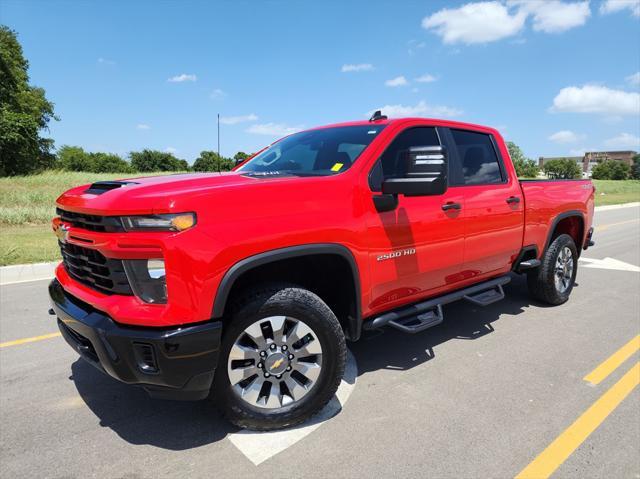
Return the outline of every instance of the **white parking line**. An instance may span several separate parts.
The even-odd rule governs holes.
[[[307,422],[293,428],[270,432],[261,432],[242,430],[236,433],[231,433],[227,436],[231,443],[251,461],[256,466],[290,447],[317,429],[324,423],[337,415],[345,405],[355,386],[357,375],[357,364],[351,352],[347,350],[347,359],[344,376],[335,395],[325,408]]]

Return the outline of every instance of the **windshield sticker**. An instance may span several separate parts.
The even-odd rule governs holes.
[[[370,130],[366,133],[371,134],[376,134],[377,132],[377,130]]]
[[[341,171],[339,170],[343,167],[343,163],[336,163],[332,166],[331,171],[336,172]]]

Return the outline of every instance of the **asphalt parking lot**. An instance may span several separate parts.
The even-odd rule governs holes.
[[[0,291],[0,464],[2,477],[123,477],[130,478],[177,477],[357,477],[510,478],[520,473],[577,478],[640,478],[640,399],[637,336],[640,332],[640,207],[596,212],[596,246],[585,253],[570,302],[552,309],[529,300],[523,278],[517,277],[506,287],[507,299],[483,309],[463,302],[445,307],[445,323],[415,336],[389,330],[367,333],[359,343],[351,344],[353,375],[340,401],[342,408],[333,418],[288,433],[239,435],[208,403],[186,403],[152,400],[141,390],[120,384],[81,361],[56,333],[55,319],[48,315],[47,280],[1,286]]]

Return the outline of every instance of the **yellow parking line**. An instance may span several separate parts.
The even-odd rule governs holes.
[[[638,335],[614,353],[599,365],[590,373],[583,378],[586,381],[594,385],[596,385],[600,383],[633,354],[640,349],[640,335]]]
[[[39,341],[52,338],[57,337],[62,334],[58,332],[56,333],[52,333],[39,336],[20,339],[6,342],[0,343],[0,348],[24,344],[27,343]]]
[[[515,479],[548,478],[590,435],[631,392],[640,382],[640,362],[637,362],[621,379],[608,390],[538,456],[524,469],[517,475]]]

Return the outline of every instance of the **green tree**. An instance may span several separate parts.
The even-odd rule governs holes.
[[[81,147],[65,145],[57,150],[57,166],[62,169],[69,171],[93,171],[93,160],[89,153],[85,152]]]
[[[592,178],[595,179],[622,180],[627,179],[629,176],[631,168],[625,163],[621,161],[609,160],[605,160],[595,165],[592,170]]]
[[[202,151],[199,157],[194,161],[193,168],[194,171],[208,172],[215,171],[230,171],[235,166],[235,162],[233,160],[219,156],[216,152],[210,151]]]
[[[251,156],[251,155],[241,151],[239,151],[234,155],[233,160],[234,160],[236,165],[242,162]]]
[[[136,171],[143,172],[172,171],[178,171],[182,169],[183,165],[180,160],[170,153],[154,150],[145,149],[140,152],[131,152],[129,155],[131,159],[131,165]]]
[[[53,141],[40,135],[41,131],[46,129],[50,119],[56,119],[53,104],[46,99],[44,89],[29,85],[28,61],[24,58],[22,48],[17,39],[16,33],[5,26],[0,25],[0,176],[32,173],[53,166],[55,158],[50,152],[53,145]]]
[[[636,154],[633,158],[633,165],[631,168],[631,177],[634,179],[640,179],[640,154]]]
[[[582,178],[582,169],[574,160],[563,158],[559,159],[550,160],[544,163],[543,168],[544,172],[549,178],[558,179],[567,179]]]
[[[90,171],[98,173],[132,173],[135,171],[131,165],[125,160],[116,154],[104,153],[99,152],[97,153],[90,153],[89,156],[91,160],[91,169]]]
[[[516,170],[517,176],[521,178],[536,178],[539,172],[539,169],[535,161],[526,157],[520,148],[513,142],[508,141],[506,144],[512,161]]]

